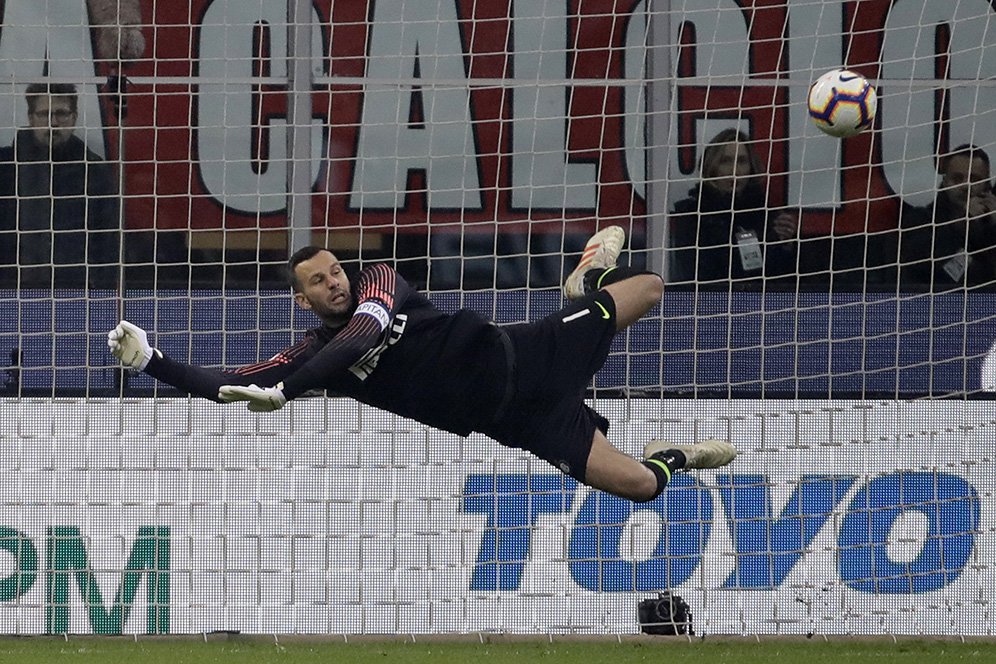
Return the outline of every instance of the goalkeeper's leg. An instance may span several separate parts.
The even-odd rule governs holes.
[[[625,232],[620,226],[609,226],[595,233],[587,242],[578,264],[565,281],[563,291],[566,298],[571,301],[578,300],[590,292],[601,288],[601,284],[596,283],[603,275],[616,266],[620,254],[625,244]]]
[[[644,502],[654,499],[664,491],[674,472],[725,466],[735,459],[737,452],[729,442],[717,440],[710,440],[692,444],[672,444],[661,441],[653,441],[645,447],[643,462],[629,456],[612,446],[602,432],[596,430],[586,469],[585,483],[593,487],[636,502]]]
[[[566,298],[572,301],[580,299],[595,291],[604,290],[612,296],[616,311],[616,330],[622,330],[638,320],[655,305],[659,303],[663,294],[663,280],[656,274],[616,265],[625,242],[625,233],[620,226],[609,226],[598,232],[589,239],[578,265],[565,281],[563,291]]]

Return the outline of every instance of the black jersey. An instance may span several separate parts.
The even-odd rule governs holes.
[[[309,331],[303,340],[266,361],[230,371],[211,370],[179,363],[155,354],[145,370],[149,375],[186,391],[217,401],[218,387],[226,384],[274,386],[283,381],[283,394],[290,400],[312,389],[327,390],[446,431],[464,436],[491,424],[506,392],[508,377],[506,351],[499,328],[476,312],[463,309],[449,315],[437,309],[389,266],[381,264],[361,271],[353,284],[354,312],[347,325],[336,329],[324,326]]]

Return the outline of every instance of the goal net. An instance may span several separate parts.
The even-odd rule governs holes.
[[[996,9],[987,0],[857,1],[677,0],[312,2],[7,0],[0,35],[0,584],[0,633],[466,633],[628,634],[662,621],[664,630],[689,634],[991,634],[996,555],[992,391],[996,385],[996,207],[989,158],[996,154]],[[149,331],[152,344],[179,361],[227,369],[264,360],[299,340],[318,320],[296,306],[282,275],[290,251],[309,244],[327,246],[353,268],[387,261],[443,309],[474,308],[502,324],[534,320],[564,306],[560,286],[592,232],[614,223],[628,233],[624,262],[665,276],[662,304],[618,337],[588,396],[611,423],[609,440],[636,457],[648,439],[730,439],[741,456],[726,469],[677,475],[661,498],[638,505],[589,489],[528,454],[475,434],[463,439],[341,398],[309,397],[267,415],[187,397],[141,373],[121,371],[106,347],[106,333],[123,317]],[[879,105],[872,129],[843,140],[821,133],[806,116],[810,83],[841,66],[869,79]]]

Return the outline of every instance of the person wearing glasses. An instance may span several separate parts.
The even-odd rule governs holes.
[[[116,285],[119,257],[119,223],[117,189],[113,167],[90,150],[76,133],[78,96],[74,85],[62,83],[34,83],[27,86],[28,127],[18,130],[12,145],[0,149],[0,285],[10,287],[41,288],[112,288]]]

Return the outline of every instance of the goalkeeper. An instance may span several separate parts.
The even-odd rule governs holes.
[[[525,449],[589,486],[634,501],[648,501],[661,494],[674,471],[722,466],[733,460],[737,452],[728,442],[711,440],[693,444],[647,443],[642,462],[613,447],[606,437],[608,421],[584,403],[585,389],[606,359],[614,334],[635,322],[662,299],[663,283],[658,275],[615,266],[626,237],[622,229],[612,225],[589,239],[579,264],[564,283],[569,306],[536,322],[499,327],[475,312],[463,309],[451,314],[439,311],[390,267],[381,263],[360,271],[353,285],[335,256],[324,248],[306,247],[297,251],[288,262],[288,276],[298,305],[315,313],[322,323],[298,343],[263,362],[227,372],[178,363],[149,345],[145,331],[125,320],[107,334],[110,350],[122,363],[187,392],[220,402],[244,401],[252,411],[272,411],[313,389],[327,390],[461,436],[478,431],[507,446]]]

